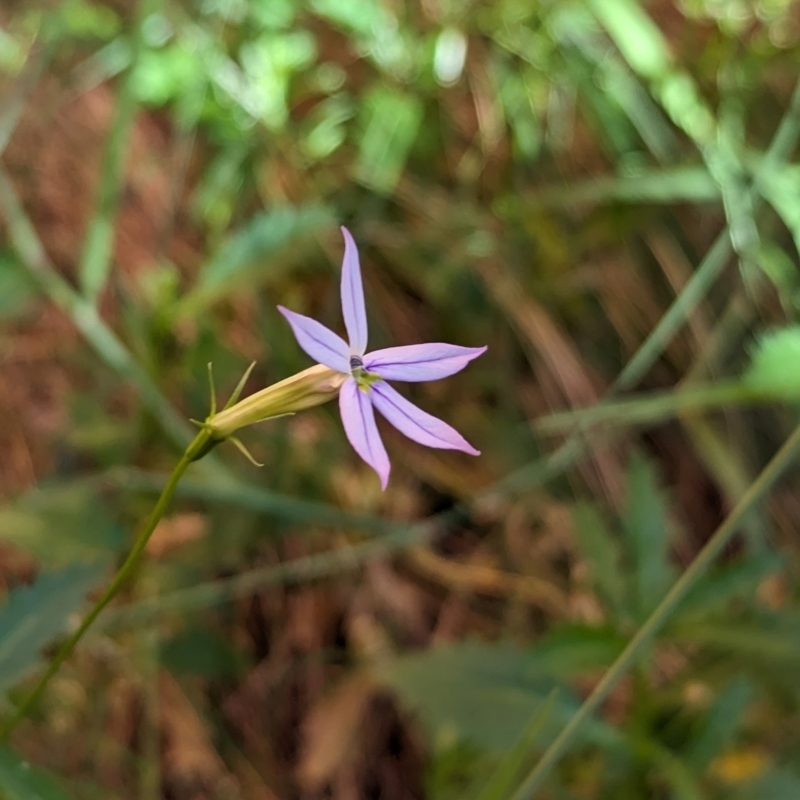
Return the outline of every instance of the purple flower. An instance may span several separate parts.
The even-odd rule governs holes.
[[[345,242],[341,287],[342,310],[350,344],[317,321],[279,306],[279,310],[289,322],[300,347],[316,361],[348,376],[339,392],[340,412],[347,437],[358,454],[378,473],[382,488],[386,488],[390,471],[390,462],[376,425],[374,413],[375,408],[397,429],[411,439],[428,447],[460,450],[476,456],[480,454],[455,429],[412,404],[388,384],[387,380],[415,382],[440,379],[456,373],[485,351],[486,347],[472,348],[440,343],[433,343],[395,347],[366,353],[368,334],[366,313],[357,247],[348,230],[341,227]]]

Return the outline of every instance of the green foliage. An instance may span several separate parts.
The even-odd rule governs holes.
[[[767,798],[771,800],[794,800],[800,792],[800,777],[787,770],[776,769],[755,780],[750,781],[744,786],[730,794],[731,800],[763,800]]]
[[[230,679],[236,677],[247,664],[240,651],[234,648],[232,643],[222,637],[203,628],[191,628],[163,643],[160,655],[162,664],[175,673],[199,676],[208,679]]]
[[[33,555],[44,565],[62,565],[79,560],[108,560],[125,543],[125,533],[119,522],[110,511],[97,488],[88,483],[77,482],[70,485],[55,483],[33,490],[12,503],[0,508],[0,538],[21,548]],[[59,531],[57,536],[52,535],[54,530]]]
[[[13,750],[0,745],[0,792],[5,800],[71,800],[71,798],[49,774],[33,766],[27,761],[21,758]]]
[[[751,355],[751,363],[744,377],[746,382],[754,388],[796,399],[800,393],[800,370],[796,369],[800,361],[800,326],[795,325],[763,334],[756,344]]]
[[[753,697],[753,685],[745,679],[740,677],[722,689],[707,712],[697,733],[686,750],[685,757],[686,763],[694,770],[701,772],[707,768],[715,757],[736,740],[743,717]]]
[[[268,648],[277,668],[285,619],[275,585],[323,579],[429,538],[431,529],[402,522],[456,504],[459,527],[494,554],[516,537],[539,552],[539,530],[515,525],[518,505],[572,510],[575,541],[549,563],[533,563],[564,598],[557,615],[498,598],[470,605],[466,630],[475,616],[501,643],[471,641],[401,656],[377,672],[434,735],[429,787],[432,798],[509,797],[655,608],[709,533],[693,509],[725,514],[740,499],[790,415],[725,406],[725,418],[701,419],[709,439],[695,438],[686,412],[668,425],[643,418],[603,452],[590,483],[592,435],[551,452],[528,423],[548,406],[585,397],[586,386],[650,390],[738,370],[754,318],[776,326],[755,347],[744,388],[798,397],[798,97],[788,85],[799,57],[794,3],[687,0],[669,7],[637,0],[592,0],[588,3],[394,4],[329,0],[158,2],[137,26],[134,5],[70,0],[41,8],[17,1],[3,11],[0,202],[0,342],[37,332],[36,291],[72,320],[88,347],[42,347],[69,376],[70,393],[57,424],[41,413],[60,477],[0,508],[0,536],[47,567],[74,565],[13,592],[1,613],[0,660],[12,684],[33,667],[94,583],[74,564],[118,555],[188,433],[185,419],[206,413],[205,364],[213,359],[220,387],[230,390],[251,358],[259,362],[245,391],[284,377],[287,366],[303,360],[284,325],[270,325],[276,301],[330,310],[336,295],[336,225],[346,222],[361,243],[376,347],[433,338],[491,347],[467,375],[411,391],[421,404],[467,431],[486,455],[472,464],[392,442],[397,485],[379,496],[346,446],[334,408],[258,428],[247,443],[268,467],[256,476],[218,447],[181,486],[175,510],[207,514],[208,534],[145,572],[149,592],[112,611],[125,625],[149,625],[163,665],[190,686],[244,681],[253,664],[241,654]],[[749,537],[725,549],[716,567],[700,577],[577,740],[548,788],[553,796],[726,800],[798,797],[797,748],[777,731],[792,727],[800,629],[794,590],[766,609],[760,589],[795,568],[789,503],[776,514],[776,552],[769,550],[768,509],[750,508]],[[696,459],[706,473],[690,503],[686,484],[660,487],[661,460]],[[14,371],[20,353],[9,347],[0,401],[37,415],[37,401],[15,396],[37,377]],[[719,761],[748,748],[768,751],[756,774],[719,778]],[[622,511],[591,485],[612,489],[620,452],[644,449],[627,464]],[[45,115],[46,153],[5,133]],[[86,184],[96,201],[77,231],[65,205]],[[18,461],[34,426],[0,425]],[[219,606],[219,634],[188,614]],[[361,660],[337,635],[308,639]],[[0,769],[22,778],[24,765],[2,750]],[[284,683],[269,684],[276,718],[281,718]],[[138,752],[125,753],[144,774],[159,772]],[[519,541],[498,561],[518,571]],[[241,625],[242,599],[256,594],[252,619]],[[38,448],[32,459],[37,479],[51,467]],[[106,159],[81,146],[105,138]],[[304,666],[285,669],[302,682]]]
[[[330,226],[333,218],[328,210],[316,204],[301,207],[280,207],[254,216],[244,227],[230,235],[213,258],[206,263],[191,294],[184,299],[183,306],[191,313],[196,313],[204,306],[232,291],[260,281],[275,281],[307,252],[307,244],[315,234]]]
[[[538,743],[547,742],[569,718],[578,705],[573,692],[536,663],[536,654],[505,644],[488,644],[469,641],[398,658],[377,671],[378,678],[397,691],[404,704],[416,711],[436,741],[446,744],[461,739],[496,752],[510,751],[531,726]],[[613,744],[618,741],[613,729],[597,721],[587,728],[585,735],[588,740]]]
[[[665,500],[658,486],[653,464],[638,453],[633,453],[627,469],[626,504],[620,532],[616,535],[612,534],[597,509],[586,504],[578,504],[574,511],[575,532],[583,553],[588,561],[595,589],[606,604],[616,622],[623,625],[644,620],[663,596],[673,579],[669,556],[669,542]]]
[[[41,650],[62,634],[71,615],[83,606],[87,594],[97,583],[106,571],[96,566],[76,564],[62,569],[43,573],[29,586],[21,586],[11,591],[5,603],[0,610],[0,691],[5,691],[14,686],[40,664]]]
[[[359,179],[380,192],[390,192],[395,186],[403,170],[410,150],[416,138],[422,118],[422,104],[413,96],[381,88],[372,91],[365,101],[366,120],[359,146],[360,156],[354,172]]]
[[[630,563],[628,573],[633,581],[632,594],[632,605],[635,610],[635,617],[640,623],[649,615],[663,596],[672,581],[672,570],[670,566],[668,549],[669,545],[665,501],[659,489],[653,465],[638,454],[634,454],[629,463],[627,474],[626,511],[622,521]]]
[[[531,754],[538,739],[545,725],[557,698],[558,690],[554,689],[546,700],[530,720],[515,744],[500,761],[476,796],[476,800],[502,800],[510,794],[515,786],[519,781],[523,770],[532,758]]]
[[[64,0],[58,7],[57,15],[58,23],[51,25],[49,29],[59,37],[69,41],[75,38],[82,39],[97,39],[106,40],[111,38],[119,32],[120,26],[120,21],[117,15],[111,8],[104,4],[87,0]]]
[[[588,562],[590,567],[594,588],[607,605],[614,618],[619,621],[624,620],[628,612],[623,567],[621,560],[620,545],[607,528],[597,509],[585,503],[577,504],[573,512],[573,521],[581,552]]]

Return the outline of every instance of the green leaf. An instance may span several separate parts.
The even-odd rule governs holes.
[[[0,746],[0,796],[5,800],[71,800],[71,798],[48,773],[32,766],[7,747]]]
[[[395,690],[406,705],[417,712],[436,740],[443,741],[463,739],[491,751],[505,751],[514,747],[533,717],[542,710],[554,689],[560,689],[551,711],[536,740],[540,745],[550,741],[578,708],[578,701],[570,690],[551,677],[535,673],[529,653],[507,644],[490,644],[468,641],[399,658],[376,671],[376,677]],[[583,730],[584,739],[610,746],[619,745],[621,738],[612,728],[599,721],[592,721]]]
[[[761,613],[744,620],[716,619],[707,620],[681,619],[669,627],[668,634],[670,639],[677,642],[691,642],[734,658],[737,664],[749,663],[759,666],[761,676],[766,678],[766,672],[771,669],[786,668],[793,670],[800,668],[800,616],[784,612],[780,613]]]
[[[331,225],[333,220],[330,212],[322,206],[311,204],[297,207],[284,206],[254,216],[246,225],[231,236],[205,266],[194,289],[181,305],[182,314],[194,314],[201,308],[246,285],[251,285],[267,274],[274,278],[280,274],[287,261],[291,264],[299,262],[309,242],[316,233]]]
[[[702,774],[715,757],[735,740],[743,715],[753,696],[753,687],[745,678],[740,677],[727,686],[718,696],[707,715],[702,728],[686,750],[684,757],[690,767],[699,774]]]
[[[800,275],[791,256],[778,244],[767,239],[762,239],[760,248],[757,254],[757,263],[763,273],[772,283],[784,308],[788,313],[800,307]]]
[[[676,70],[673,65],[669,46],[665,37],[638,0],[590,0],[590,9],[609,35],[632,70],[649,82],[651,91],[674,122],[679,126],[696,142],[702,146],[709,146],[716,127],[714,118],[690,73]]]
[[[800,777],[786,770],[774,770],[754,780],[730,795],[730,800],[796,800],[800,795]]]
[[[559,186],[545,187],[529,197],[523,198],[524,208],[553,207],[558,208],[577,204],[592,204],[622,202],[636,204],[649,203],[658,204],[691,202],[695,204],[719,200],[719,188],[704,168],[690,166],[656,170],[642,169],[633,174],[593,178],[589,180]]]
[[[35,556],[39,562],[47,566],[64,564],[79,560],[106,560],[124,544],[124,532],[95,487],[83,482],[72,482],[64,485],[56,483],[38,487],[0,510],[0,539],[13,543]]]
[[[78,266],[78,277],[82,292],[91,302],[96,303],[109,278],[111,271],[116,219],[123,190],[129,139],[136,112],[135,74],[133,68],[123,79],[117,94],[111,125],[105,145],[99,183],[95,200],[95,205],[83,243],[83,247]],[[139,0],[131,53],[132,64],[136,64],[143,48],[145,21],[156,6],[154,0]]]
[[[800,251],[800,166],[782,165],[780,170],[770,170],[759,176],[759,188],[763,196],[773,207],[793,236],[796,248]]]
[[[636,0],[591,0],[591,8],[604,26],[626,60],[637,73],[651,79],[658,78],[670,69],[671,59],[667,43],[661,31]]]
[[[394,189],[400,177],[422,121],[423,113],[422,102],[416,97],[382,87],[373,90],[366,99],[367,115],[366,127],[359,145],[359,159],[356,168],[357,178],[379,192],[388,193]]]
[[[551,676],[560,680],[570,680],[582,674],[607,668],[622,651],[628,639],[610,627],[592,626],[581,624],[555,626],[530,649],[528,669],[531,674]]]
[[[704,615],[724,609],[733,600],[740,597],[752,597],[759,584],[768,576],[778,571],[782,565],[782,559],[774,552],[767,551],[761,554],[744,558],[732,564],[723,567],[712,573],[690,591],[678,610],[678,620],[683,615]]]
[[[631,614],[626,614],[625,602],[624,579],[620,562],[620,552],[618,542],[608,530],[601,516],[593,506],[581,503],[577,505],[573,512],[574,529],[581,553],[589,563],[595,588],[616,620],[620,621]]]
[[[231,640],[203,628],[190,628],[163,644],[161,652],[161,662],[173,672],[201,676],[208,679],[228,679],[241,674],[247,665],[247,660],[243,654],[233,646]]]
[[[664,499],[658,489],[655,471],[652,465],[640,454],[634,453],[628,466],[626,508],[623,523],[629,555],[633,565],[634,601],[640,620],[644,620],[656,606],[665,593],[672,579],[672,572],[668,560],[668,534],[666,522],[666,507]]]
[[[800,337],[800,325],[793,325],[766,333],[760,337],[751,357],[751,363],[743,379],[752,387],[778,395],[784,395],[795,398],[800,394]]]
[[[100,580],[105,571],[96,565],[74,564],[60,570],[42,573],[32,585],[19,587],[11,591],[5,604],[0,610],[0,691],[5,691],[19,682],[39,664],[42,649],[60,636],[64,632],[69,616],[81,607],[87,594]]]
[[[476,796],[476,800],[503,800],[511,795],[511,791],[519,780],[523,769],[532,759],[532,753],[534,745],[547,721],[557,698],[558,690],[554,689],[526,726],[514,747],[504,756]]]

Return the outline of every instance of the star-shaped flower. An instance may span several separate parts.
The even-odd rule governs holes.
[[[279,310],[289,322],[300,347],[317,362],[347,376],[339,393],[340,411],[346,435],[358,455],[378,473],[382,488],[386,488],[390,471],[390,462],[375,422],[374,409],[378,410],[394,427],[411,439],[428,447],[460,450],[473,455],[480,455],[455,429],[409,402],[385,381],[390,380],[413,382],[441,379],[456,373],[485,351],[487,347],[471,348],[441,343],[430,343],[389,348],[367,353],[368,329],[358,252],[354,240],[347,229],[341,228],[345,241],[341,286],[342,311],[350,344],[317,321],[279,306]]]

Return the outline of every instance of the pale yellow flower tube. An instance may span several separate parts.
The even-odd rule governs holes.
[[[328,367],[318,364],[255,393],[219,413],[213,414],[205,421],[204,427],[211,431],[214,440],[219,441],[229,438],[237,429],[271,418],[293,413],[322,404],[336,397],[347,376]]]

